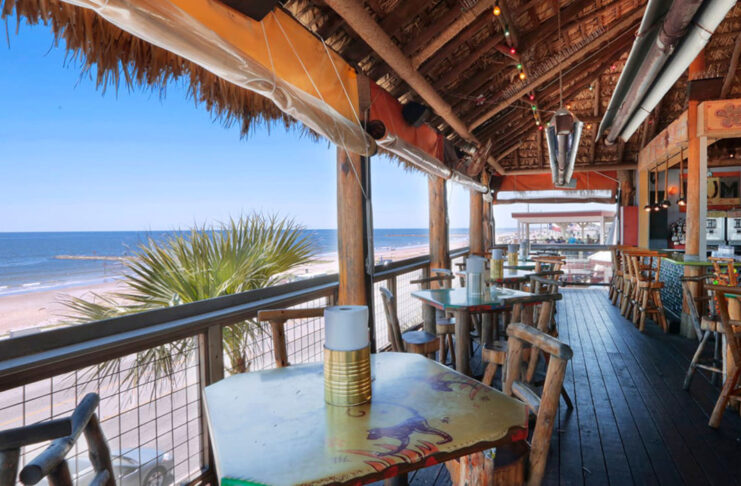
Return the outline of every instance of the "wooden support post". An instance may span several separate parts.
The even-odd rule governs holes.
[[[447,195],[446,188],[446,182],[443,178],[430,176],[428,181],[429,199],[429,223],[430,269],[435,268],[450,269],[448,229]],[[443,287],[437,282],[432,282],[430,289]]]
[[[469,231],[469,239],[470,253],[473,254],[483,256],[485,252],[483,245],[484,245],[483,234],[483,199],[482,194],[475,191],[470,191],[470,208]]]
[[[698,111],[699,101],[690,99],[688,109],[688,170],[686,228],[686,246],[685,255],[690,258],[694,258],[702,260],[706,259],[705,223],[707,208],[707,141],[705,137],[697,137]],[[692,63],[689,69],[689,75],[690,81],[700,73],[704,71],[704,51],[702,51]]]
[[[638,174],[638,212],[639,216],[638,233],[638,246],[644,248],[648,248],[649,242],[650,213],[644,211],[644,206],[648,204],[650,200],[649,181],[649,175],[647,170],[640,170]]]
[[[371,353],[376,351],[373,305],[373,273],[374,263],[372,229],[372,209],[370,203],[370,165],[367,158],[349,152],[338,146],[337,151],[337,207],[339,278],[338,305],[363,305],[369,307],[369,321],[371,345]]]

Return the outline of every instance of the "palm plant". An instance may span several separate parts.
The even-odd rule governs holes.
[[[160,242],[150,237],[140,248],[134,257],[125,261],[126,271],[123,278],[124,290],[108,295],[93,294],[92,299],[68,298],[62,302],[70,312],[67,316],[74,323],[89,322],[207,299],[272,286],[287,272],[311,261],[314,254],[311,242],[301,226],[290,219],[255,214],[215,227],[196,227],[185,233],[177,233]],[[192,340],[183,340],[137,353],[134,365],[126,364],[124,380],[131,385],[136,385],[145,380],[156,383],[173,375],[173,371],[184,367],[191,354]],[[223,333],[225,353],[228,359],[227,371],[235,373],[248,371],[250,350],[263,331],[258,321],[247,320],[225,328]],[[92,370],[99,377],[115,376],[121,370],[122,360],[111,360]]]

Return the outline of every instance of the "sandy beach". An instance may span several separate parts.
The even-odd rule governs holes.
[[[82,297],[88,299],[93,298],[93,294],[103,294],[115,292],[121,290],[121,282],[108,282],[96,284],[76,286],[0,296],[0,337],[11,331],[36,327],[45,328],[56,325],[64,320],[65,308],[60,302],[64,299],[70,297]],[[316,262],[299,268],[291,273],[304,278],[338,272],[338,260],[336,254],[318,256]],[[427,245],[405,247],[398,249],[377,249],[375,255],[376,261],[383,260],[397,261],[428,253]],[[454,248],[464,246],[466,242],[453,241],[450,245]]]

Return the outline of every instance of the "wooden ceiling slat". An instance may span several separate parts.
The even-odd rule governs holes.
[[[438,88],[442,88],[447,86],[454,81],[462,79],[461,74],[497,46],[504,40],[504,36],[500,34],[490,37],[486,42],[476,48],[458,64],[455,65],[436,81],[433,85]]]
[[[490,25],[493,21],[493,16],[487,12],[484,12],[466,29],[453,39],[440,48],[437,53],[421,65],[419,69],[422,74],[427,74],[433,70],[443,61],[451,55],[466,42],[468,41],[484,28]]]

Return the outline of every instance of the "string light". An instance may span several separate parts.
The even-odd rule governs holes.
[[[515,55],[516,53],[517,52],[515,47],[510,47],[509,51],[511,55]]]
[[[521,71],[519,74],[519,76],[520,80],[524,80],[526,79],[526,75],[524,71]]]
[[[498,4],[493,7],[493,15],[495,16],[497,16],[501,15],[501,9]]]
[[[510,36],[510,33],[508,29],[507,28],[504,32],[504,34],[506,37]]]
[[[536,105],[532,105],[531,107],[533,111],[536,111],[537,110],[537,106]]]
[[[536,96],[532,93],[528,95],[530,96],[529,97],[530,101],[534,101],[535,97]]]
[[[522,69],[522,64],[520,63],[517,64],[517,69],[520,70]]]

